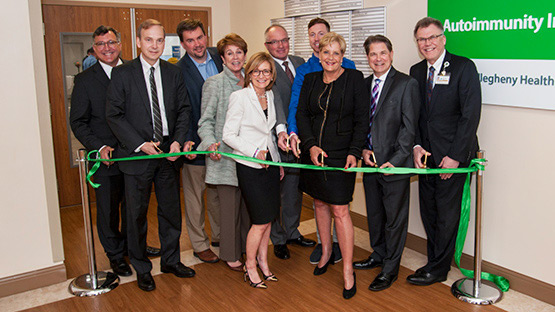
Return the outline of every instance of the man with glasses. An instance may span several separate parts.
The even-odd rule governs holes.
[[[89,150],[99,150],[101,159],[109,159],[117,144],[117,140],[108,126],[105,113],[106,103],[106,92],[111,78],[112,68],[123,63],[120,57],[121,50],[120,35],[114,28],[101,25],[93,33],[93,48],[99,61],[75,77],[74,86],[71,99],[70,124],[76,138]],[[124,190],[123,175],[119,168],[118,163],[108,162],[103,162],[94,176],[95,182],[102,185],[95,190],[96,196],[97,228],[99,239],[110,261],[110,266],[117,275],[128,276],[133,273],[124,258],[127,253]],[[159,256],[160,248],[147,247],[147,256]],[[121,208],[121,230],[120,227],[120,204]]]
[[[476,66],[470,59],[452,54],[445,50],[446,39],[442,23],[436,19],[425,17],[416,24],[414,34],[420,53],[425,59],[411,67],[409,74],[418,81],[422,103],[413,152],[415,168],[450,168],[467,167],[476,154],[478,147],[477,132],[481,111],[481,90]],[[466,175],[462,174],[443,173],[431,175],[420,175],[419,182],[420,214],[427,236],[427,251],[428,263],[407,278],[408,282],[417,285],[429,285],[446,280],[454,253],[460,214],[463,187]]]
[[[300,222],[300,216],[302,204],[302,193],[299,191],[298,186],[300,175],[300,170],[295,168],[284,168],[285,175],[281,182],[281,212],[278,219],[273,222],[272,224],[270,237],[274,245],[274,254],[281,259],[286,259],[290,258],[290,254],[287,245],[292,243],[306,247],[311,247],[315,245],[315,241],[303,237],[298,230]],[[275,98],[274,100],[278,111],[284,113],[283,120],[288,113],[288,106],[291,94],[291,87],[293,83],[297,67],[306,62],[301,57],[289,55],[289,39],[286,29],[280,25],[273,25],[264,30],[266,48],[274,60],[277,73],[275,84],[272,88]],[[290,153],[280,150],[281,162],[295,162],[295,157]],[[282,139],[279,141],[285,142],[286,130],[278,134]],[[285,147],[282,143],[280,148],[284,149]]]

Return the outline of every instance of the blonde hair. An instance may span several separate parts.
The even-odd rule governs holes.
[[[319,46],[320,51],[326,46],[327,46],[334,42],[338,43],[340,45],[340,49],[343,55],[346,51],[346,43],[343,37],[340,35],[334,32],[330,32],[326,34],[320,39]]]

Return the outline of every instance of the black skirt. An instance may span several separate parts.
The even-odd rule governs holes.
[[[266,169],[257,169],[238,163],[236,165],[238,183],[243,197],[245,201],[250,218],[252,224],[266,224],[271,222],[277,218],[280,210],[280,169],[276,166],[271,166]]]
[[[351,173],[340,171],[335,171],[313,170],[301,169],[299,188],[304,192],[314,198],[329,204],[338,205],[346,205],[351,202],[354,191],[356,177],[356,173]],[[326,166],[343,168],[346,163],[346,158],[335,159],[327,157],[324,162]],[[303,163],[308,164],[313,164],[308,154],[303,159]]]

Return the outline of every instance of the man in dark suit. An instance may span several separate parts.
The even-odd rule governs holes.
[[[92,67],[76,76],[71,100],[70,123],[75,136],[88,150],[99,150],[102,159],[109,159],[111,153],[117,145],[117,140],[108,126],[105,115],[106,103],[106,91],[110,82],[112,68],[122,63],[120,56],[121,48],[120,35],[114,28],[101,25],[93,33],[93,48],[99,60]],[[110,265],[116,275],[127,276],[133,274],[124,257],[127,253],[124,190],[123,176],[117,163],[109,162],[103,162],[96,173],[94,179],[102,185],[95,190],[96,195],[97,227],[99,239],[110,261]],[[149,256],[158,256],[160,252],[159,248],[148,247]],[[121,232],[120,229],[120,203],[121,207]]]
[[[165,31],[160,22],[148,18],[138,28],[137,46],[142,50],[139,57],[114,69],[107,95],[106,117],[109,125],[118,140],[117,157],[123,157],[180,152],[185,141],[189,125],[190,106],[182,74],[179,68],[160,59],[165,46]],[[158,224],[161,243],[161,271],[165,273],[169,272],[179,277],[193,277],[195,272],[180,262],[179,240],[181,232],[181,210],[180,205],[177,157],[168,157],[164,159],[136,160],[120,163],[120,168],[124,175],[127,209],[127,218],[129,259],[136,271],[139,288],[145,291],[155,290],[155,284],[151,274],[152,264],[146,256],[147,211],[149,203],[151,189],[153,182],[158,204]]]
[[[274,254],[281,259],[286,259],[290,258],[290,253],[286,244],[294,243],[306,247],[311,247],[315,245],[315,241],[303,237],[298,230],[302,205],[302,194],[298,188],[300,174],[300,170],[295,168],[285,168],[285,175],[281,182],[281,212],[278,218],[272,224],[270,237],[274,246]],[[295,75],[295,69],[306,62],[301,57],[289,55],[289,39],[286,29],[280,25],[272,25],[265,30],[265,44],[266,48],[274,60],[277,73],[276,80],[272,88],[275,97],[274,101],[278,111],[284,114],[283,121],[278,116],[278,124],[285,124],[288,113],[291,94],[291,90]],[[297,162],[293,154],[280,150],[281,161],[286,162]],[[284,142],[287,135],[286,129],[278,134],[282,137],[279,141]],[[281,149],[286,148],[281,143]]]
[[[216,189],[205,184],[206,169],[204,156],[187,155],[182,171],[183,190],[185,203],[186,226],[195,256],[204,262],[215,263],[219,261],[218,257],[210,248],[210,241],[205,230],[205,209],[203,209],[203,194],[206,189],[206,209],[208,213],[212,235],[212,242],[213,246],[219,246],[220,218],[217,193]],[[190,124],[186,139],[187,149],[195,150],[200,143],[200,139],[197,133],[201,110],[202,87],[206,79],[223,71],[222,59],[215,48],[207,48],[207,37],[202,22],[194,19],[185,19],[178,24],[176,31],[180,39],[182,47],[187,51],[177,64],[181,68],[192,109],[190,117]]]
[[[481,93],[480,84],[475,64],[470,59],[451,54],[445,50],[446,40],[441,22],[435,19],[427,17],[417,22],[414,33],[419,50],[425,59],[411,67],[410,75],[418,81],[422,104],[416,138],[416,145],[413,150],[414,163],[417,168],[424,168],[423,158],[426,154],[429,168],[448,168],[467,167],[478,150],[477,130],[481,111]],[[428,261],[426,265],[407,277],[407,281],[416,285],[428,285],[446,280],[453,257],[460,215],[462,193],[466,174],[438,174],[419,176],[420,213],[427,236],[427,251]]]
[[[415,79],[398,71],[392,66],[393,56],[392,44],[386,36],[376,35],[367,38],[364,45],[369,64],[374,74],[366,78],[366,85],[371,96],[370,109],[370,124],[367,145],[362,153],[365,165],[379,168],[396,167],[412,167],[412,153],[420,104],[418,85]],[[408,223],[410,184],[410,175],[389,175],[378,173],[365,173],[363,177],[369,234],[373,251],[368,259],[354,263],[354,268],[367,269],[382,266],[382,270],[368,288],[373,291],[379,291],[388,288],[397,278],[408,229]]]

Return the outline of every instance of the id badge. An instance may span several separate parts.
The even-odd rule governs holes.
[[[448,85],[449,83],[450,77],[450,73],[443,74],[443,73],[441,74],[436,76],[436,79],[435,84],[440,85]]]

